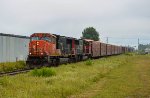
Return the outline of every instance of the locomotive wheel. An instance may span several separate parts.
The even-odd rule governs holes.
[[[48,67],[51,65],[47,62],[44,62],[43,66]]]

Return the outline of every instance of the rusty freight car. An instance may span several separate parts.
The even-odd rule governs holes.
[[[112,55],[116,54],[115,53],[115,45],[112,45]]]
[[[100,46],[100,42],[98,41],[93,41],[92,44],[92,57],[99,57],[100,55],[100,49],[101,51]]]
[[[112,45],[108,44],[107,45],[107,54],[108,56],[112,55]]]
[[[101,52],[101,56],[106,56],[107,54],[106,47],[108,46],[104,43],[101,43],[101,47],[100,52]]]

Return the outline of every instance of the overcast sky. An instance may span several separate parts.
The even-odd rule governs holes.
[[[122,41],[124,40],[126,44],[136,44],[137,42],[137,38],[146,39],[149,41],[150,37],[150,0],[0,0],[0,32],[5,33],[24,35],[28,36],[33,33],[36,32],[48,32],[57,34],[79,38],[81,37],[83,29],[87,27],[92,26],[100,33],[101,39],[105,42],[106,40],[105,36],[106,37],[113,37],[108,39],[110,42],[119,43],[123,43]],[[131,40],[127,39],[119,39],[122,38],[136,38]]]

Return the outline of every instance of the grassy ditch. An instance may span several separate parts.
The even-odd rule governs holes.
[[[4,72],[13,71],[18,69],[22,69],[26,67],[26,65],[24,61],[18,61],[16,62],[12,62],[0,63],[0,72]]]
[[[7,77],[1,77],[0,80],[0,97],[3,98],[9,98],[7,97],[16,98],[31,98],[29,97],[36,98],[64,98],[68,97],[72,95],[77,95],[87,89],[92,85],[97,83],[107,76],[107,75],[111,73],[112,70],[117,68],[125,64],[128,60],[129,56],[123,55],[119,55],[121,56],[115,56],[111,57],[85,61],[71,64],[63,65],[54,68],[50,68],[51,72],[49,73],[53,73],[54,70],[54,75],[46,76],[48,75],[44,76],[43,77],[43,72],[35,70],[35,72],[30,72],[27,74],[21,74],[11,77],[13,76]],[[42,74],[39,75],[39,73],[42,73]],[[47,71],[43,71],[46,72],[47,75]],[[48,69],[45,70],[49,70],[49,67]]]

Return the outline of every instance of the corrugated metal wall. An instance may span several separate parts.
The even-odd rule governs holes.
[[[10,35],[0,34],[0,62],[16,62],[14,61],[24,60],[24,62],[27,58],[28,52],[28,45],[30,40],[29,37],[14,36],[13,34],[12,36]]]

